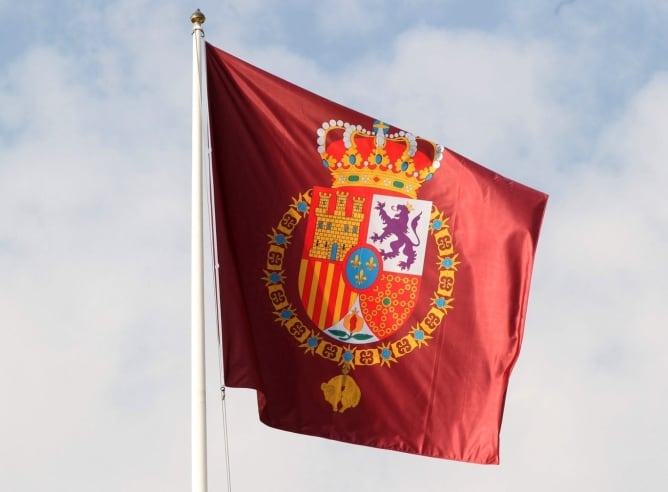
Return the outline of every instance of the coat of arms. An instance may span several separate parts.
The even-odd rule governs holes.
[[[342,412],[358,405],[362,392],[349,373],[358,366],[389,365],[405,355],[426,344],[451,307],[457,261],[447,220],[433,202],[418,199],[418,190],[424,182],[429,181],[440,166],[442,147],[402,131],[391,134],[389,125],[376,121],[371,131],[357,125],[332,120],[324,123],[317,133],[318,150],[324,166],[330,170],[333,180],[331,188],[316,186],[295,198],[270,237],[264,280],[279,323],[284,326],[306,352],[334,361],[342,368],[340,373],[322,384],[323,395],[334,411]],[[426,268],[438,268],[438,280],[428,312],[413,316],[421,295],[421,284],[427,248],[435,248],[439,263]],[[305,217],[307,223],[297,279],[287,279],[282,259],[294,230]],[[284,287],[286,281],[297,282],[302,310],[310,320],[300,320],[297,307],[287,297]]]

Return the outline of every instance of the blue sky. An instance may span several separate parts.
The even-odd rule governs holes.
[[[30,0],[18,6],[0,0],[0,243],[0,382],[4,395],[0,411],[0,490],[187,491],[190,482],[189,391],[189,267],[191,27],[188,16],[198,6],[206,15],[207,41],[325,96],[436,141],[500,173],[551,194],[535,264],[523,349],[510,382],[501,437],[501,466],[485,467],[418,457],[279,432],[259,424],[251,390],[227,390],[233,490],[374,490],[469,491],[658,490],[665,481],[664,461],[668,459],[667,310],[668,207],[664,196],[668,175],[668,4],[662,0],[490,1],[203,1],[198,4],[128,0],[96,2]],[[225,489],[214,308],[207,304],[210,453],[210,490]]]

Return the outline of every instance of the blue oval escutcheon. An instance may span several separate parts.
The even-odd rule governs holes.
[[[355,290],[364,290],[372,286],[378,278],[382,265],[380,257],[376,249],[370,246],[360,246],[350,251],[346,258],[345,273],[346,279],[349,285]]]

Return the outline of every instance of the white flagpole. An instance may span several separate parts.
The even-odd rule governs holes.
[[[203,222],[202,133],[202,92],[201,69],[201,39],[203,35],[202,25],[206,18],[198,8],[190,17],[193,27],[193,69],[192,112],[192,206],[191,229],[191,347],[191,430],[192,456],[192,492],[207,492],[206,402],[205,379],[204,309]]]

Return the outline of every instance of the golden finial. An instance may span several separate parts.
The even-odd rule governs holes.
[[[205,21],[205,15],[201,12],[199,8],[192,14],[191,13],[190,19],[193,24],[203,24]]]

